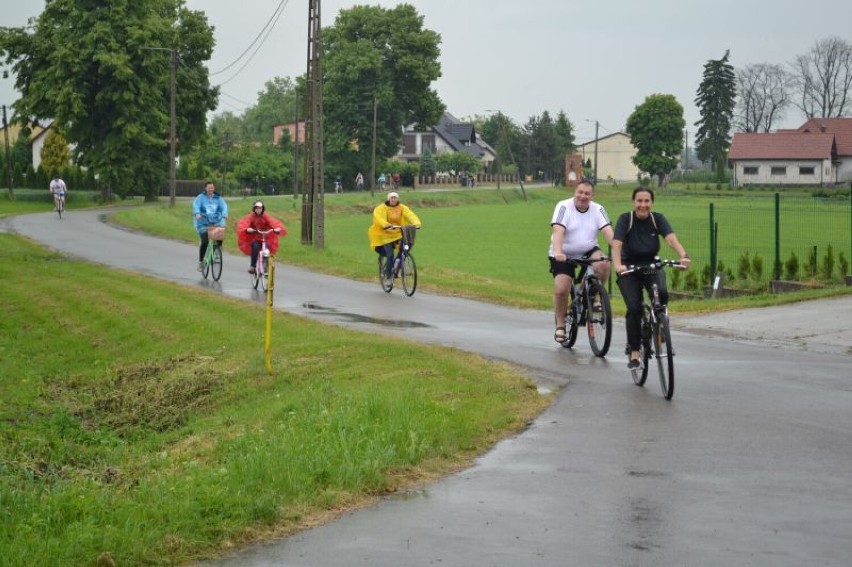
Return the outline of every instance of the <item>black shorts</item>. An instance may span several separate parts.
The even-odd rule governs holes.
[[[568,275],[573,280],[576,276],[576,271],[579,265],[569,260],[563,262],[555,260],[553,257],[549,257],[550,265],[550,273],[555,277],[556,275],[563,274]],[[583,258],[587,258],[600,249],[599,247],[594,247],[594,248],[586,252],[582,256]]]

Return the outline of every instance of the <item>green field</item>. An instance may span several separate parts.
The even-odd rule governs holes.
[[[550,308],[552,291],[547,259],[551,215],[556,202],[569,194],[564,188],[536,188],[526,191],[526,197],[517,187],[498,191],[492,188],[473,191],[402,192],[402,200],[416,209],[424,225],[417,237],[414,251],[420,272],[419,286],[428,290],[527,308]],[[704,277],[710,263],[710,204],[714,205],[718,234],[718,258],[727,267],[735,266],[743,254],[762,256],[765,267],[765,290],[774,260],[774,199],[772,191],[716,191],[678,189],[659,190],[654,208],[667,216],[693,259],[693,269],[697,278]],[[380,199],[366,194],[326,195],[325,248],[320,251],[300,243],[300,200],[289,197],[266,198],[267,209],[284,220],[291,232],[283,241],[278,260],[369,282],[376,278],[375,254],[369,249],[366,237],[372,206]],[[850,205],[848,197],[827,201],[803,197],[800,192],[784,196],[781,218],[782,229],[782,263],[793,249],[803,259],[809,248],[817,245],[821,259],[830,243],[836,259],[841,252],[850,259]],[[118,214],[116,221],[168,237],[195,241],[186,203],[174,209],[159,207],[139,209]],[[600,187],[595,198],[606,207],[613,221],[623,212],[630,210],[630,188]],[[250,208],[250,199],[230,200],[232,226]],[[717,308],[708,302],[683,304],[683,309],[698,310]],[[841,278],[836,264],[832,282],[839,285]],[[680,277],[671,287],[682,287],[686,277]],[[616,313],[624,308],[619,300],[615,302]],[[234,238],[226,244],[236,251]],[[662,256],[672,255],[664,245]]]

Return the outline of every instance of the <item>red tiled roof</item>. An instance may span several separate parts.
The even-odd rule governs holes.
[[[775,133],[735,133],[731,145],[728,155],[728,159],[735,160],[758,159],[832,159],[835,155],[835,135],[827,133],[777,132]]]
[[[819,133],[830,133],[835,135],[838,156],[852,156],[852,118],[811,118],[797,130],[800,132]]]

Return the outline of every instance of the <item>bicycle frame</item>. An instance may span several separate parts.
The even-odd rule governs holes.
[[[219,281],[222,272],[223,258],[221,248],[218,241],[208,236],[208,243],[204,257],[202,269],[202,274],[205,280],[210,273],[215,281]],[[212,226],[208,228],[208,235],[210,234],[210,228],[217,228]]]
[[[255,273],[251,275],[250,279],[253,287],[257,289],[259,284],[263,291],[268,290],[268,280],[269,262],[272,257],[268,248],[266,236],[270,233],[274,232],[274,228],[265,231],[259,230],[256,232],[262,236],[261,247],[258,253],[255,269]]]
[[[417,228],[412,225],[390,227],[401,232],[402,238],[398,240],[397,253],[392,257],[379,256],[378,261],[380,285],[387,294],[394,288],[394,278],[399,277],[406,295],[410,297],[415,293],[417,284],[417,269],[411,250],[413,243],[413,231]],[[388,261],[394,262],[390,278],[386,277],[386,265]]]
[[[576,341],[579,326],[586,326],[590,345],[596,356],[603,357],[608,351],[611,340],[611,307],[609,297],[602,281],[592,268],[593,263],[611,260],[607,256],[598,258],[571,258],[567,260],[581,266],[580,270],[570,289],[570,297],[566,319],[566,339],[561,343],[564,348],[571,348]]]

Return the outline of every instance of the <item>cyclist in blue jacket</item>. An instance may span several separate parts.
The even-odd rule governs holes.
[[[215,190],[215,184],[211,181],[206,181],[204,191],[198,195],[193,202],[193,208],[194,225],[200,239],[198,272],[203,269],[203,260],[207,251],[208,239],[208,227],[215,226],[225,227],[228,215],[228,204]],[[221,246],[224,241],[216,241]]]

